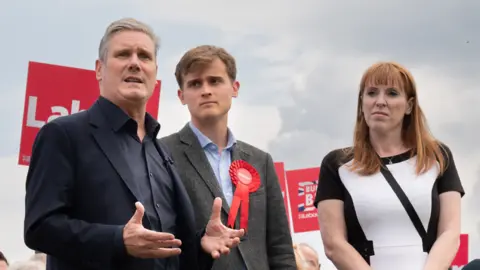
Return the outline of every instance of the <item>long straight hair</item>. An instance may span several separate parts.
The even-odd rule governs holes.
[[[378,155],[371,144],[369,134],[369,128],[364,118],[362,111],[362,98],[366,84],[369,83],[380,85],[401,85],[406,95],[407,100],[413,97],[413,107],[410,115],[405,115],[402,125],[402,139],[406,146],[412,149],[411,156],[417,155],[416,172],[418,174],[424,173],[438,162],[440,169],[440,174],[444,173],[446,166],[446,161],[442,153],[441,144],[432,135],[429,130],[425,116],[418,102],[416,85],[413,77],[409,71],[397,63],[391,62],[378,62],[367,69],[362,78],[359,89],[356,124],[355,124],[353,148],[347,154],[354,157],[350,169],[362,175],[371,175],[379,171],[382,164]]]

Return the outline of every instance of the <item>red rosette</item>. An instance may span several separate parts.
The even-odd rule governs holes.
[[[236,160],[230,165],[229,172],[233,185],[237,186],[239,182],[243,183],[249,187],[249,192],[255,192],[259,188],[261,184],[259,174],[255,168],[244,160]]]
[[[246,233],[248,225],[249,207],[249,193],[255,192],[259,188],[261,184],[259,173],[257,171],[254,167],[245,161],[241,160],[235,160],[231,165],[229,169],[229,173],[233,184],[236,187],[228,218],[228,222],[227,225],[232,228],[234,228],[234,224],[238,213],[239,208],[241,208],[240,223],[240,228],[245,230]]]

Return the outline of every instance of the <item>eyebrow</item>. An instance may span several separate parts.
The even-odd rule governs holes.
[[[123,47],[125,48],[119,48],[112,51],[115,53],[115,54],[125,52],[130,52],[135,51],[131,48],[127,48]],[[148,54],[149,56],[153,56],[153,53],[146,49],[141,47],[137,49],[138,52]]]
[[[207,79],[215,79],[224,80],[222,76],[217,76],[213,75],[211,76],[207,76]],[[196,78],[192,79],[186,82],[188,84],[189,84],[200,81],[203,79],[201,78]]]

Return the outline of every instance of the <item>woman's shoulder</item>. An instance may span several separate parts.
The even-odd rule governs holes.
[[[338,167],[350,161],[353,157],[353,147],[347,147],[343,148],[340,148],[334,149],[327,153],[324,158],[322,162],[322,165],[326,166],[325,165]]]
[[[449,146],[442,142],[437,140],[437,142],[444,157],[447,158],[447,159],[452,157],[452,153]]]

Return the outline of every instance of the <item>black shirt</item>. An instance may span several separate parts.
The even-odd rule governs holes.
[[[175,192],[173,183],[169,173],[156,147],[156,137],[160,129],[160,125],[150,114],[146,113],[145,120],[146,135],[141,141],[137,134],[138,123],[131,118],[120,108],[105,98],[100,97],[99,103],[103,112],[106,116],[113,130],[117,134],[123,156],[129,166],[136,183],[136,188],[140,197],[136,198],[144,205],[145,211],[143,223],[146,228],[156,231],[166,232],[176,234],[176,213],[174,208],[175,202]],[[155,270],[173,270],[179,268],[178,256],[165,259],[155,259]]]

